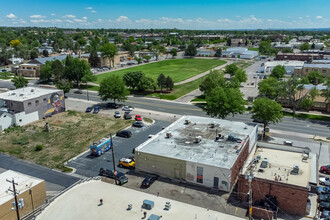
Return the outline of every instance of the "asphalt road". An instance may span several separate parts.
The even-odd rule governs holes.
[[[118,167],[118,162],[121,158],[135,155],[132,152],[134,148],[138,146],[147,140],[150,134],[156,134],[161,131],[163,127],[167,127],[171,122],[163,121],[155,121],[155,124],[149,126],[144,128],[132,128],[127,129],[132,131],[132,138],[113,137],[114,156],[115,160],[116,168],[118,170],[125,173],[130,170]],[[71,160],[67,165],[76,169],[75,173],[81,175],[89,177],[93,177],[98,175],[100,167],[101,168],[113,169],[113,163],[111,150],[98,157],[91,156],[89,151],[79,156],[75,159]]]
[[[131,105],[137,108],[141,108],[150,110],[169,113],[181,115],[185,115],[206,116],[206,113],[202,111],[202,109],[196,106],[189,104],[184,104],[165,100],[161,100],[149,98],[133,97],[129,97],[124,104],[127,105]],[[290,117],[284,117],[281,123],[275,124],[270,125],[270,129],[282,130],[283,131],[296,132],[305,134],[316,135],[326,137],[330,137],[330,122],[321,121],[304,119],[298,119]],[[245,122],[252,122],[251,115],[247,112],[241,115],[229,116],[225,119],[229,120]],[[86,94],[75,94],[72,92],[67,94],[68,97],[76,98],[81,99],[86,99]],[[90,93],[89,96],[91,101],[96,101],[102,103],[96,93]]]
[[[70,186],[79,180],[79,178],[68,175],[64,173],[47,168],[33,163],[16,158],[8,155],[0,154],[0,167],[7,170],[11,170],[16,171],[28,175],[42,179],[46,181],[46,191],[57,191],[62,190]]]

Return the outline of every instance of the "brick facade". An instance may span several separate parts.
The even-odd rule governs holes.
[[[305,216],[306,212],[306,206],[308,198],[308,187],[301,187],[288,184],[265,179],[254,178],[252,182],[252,188],[253,202],[262,200],[267,195],[275,196],[277,200],[278,204],[279,210],[289,214],[297,215],[301,216]],[[247,200],[247,194],[249,190],[248,187],[248,182],[243,175],[240,175],[238,182],[238,193],[242,200]]]
[[[231,175],[231,185],[233,186],[238,175],[239,175],[240,171],[242,168],[245,162],[248,157],[249,153],[249,145],[250,141],[248,138],[247,140],[244,144],[240,153],[231,169],[232,174]]]
[[[268,220],[272,220],[274,216],[274,215],[273,211],[265,209],[264,209],[257,207],[252,207],[252,214],[253,218],[260,219]]]
[[[324,55],[322,54],[303,54],[285,53],[278,53],[276,56],[275,60],[294,60],[303,61],[312,62],[314,60],[324,59]]]

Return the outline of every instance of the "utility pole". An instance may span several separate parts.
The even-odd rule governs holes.
[[[112,135],[110,134],[111,147],[112,155],[113,167],[115,178],[115,184],[118,185],[117,180],[117,173],[116,168],[114,155],[114,151],[113,144]]]
[[[252,194],[252,181],[254,177],[253,173],[252,172],[251,170],[250,173],[251,174],[245,174],[245,179],[248,179],[249,189],[248,196],[249,194],[249,220],[252,220],[252,201],[253,203]]]
[[[20,220],[19,209],[17,198],[17,195],[20,193],[16,192],[16,190],[15,185],[19,185],[16,183],[15,182],[13,177],[12,180],[13,181],[11,181],[7,179],[5,180],[8,182],[12,183],[13,187],[13,190],[12,190],[9,188],[8,190],[14,193],[15,204],[16,208],[17,219]]]

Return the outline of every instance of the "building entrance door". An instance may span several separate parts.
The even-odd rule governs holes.
[[[218,177],[214,177],[214,186],[212,187],[217,188],[219,187],[219,178]]]

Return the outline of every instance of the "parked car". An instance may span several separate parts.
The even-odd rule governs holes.
[[[100,107],[99,106],[95,106],[94,109],[93,114],[97,114],[100,110]]]
[[[119,111],[115,111],[114,116],[116,118],[120,118],[121,116],[120,112]]]
[[[136,121],[131,125],[134,127],[140,127],[138,128],[144,127],[144,123],[141,121]]]
[[[329,193],[330,195],[330,186],[326,186],[324,187],[321,186],[317,188],[317,193],[320,194],[325,193]]]
[[[130,138],[132,135],[131,131],[127,130],[120,130],[122,131],[118,131],[116,134],[116,136],[121,137]]]
[[[75,90],[74,93],[77,94],[83,94],[81,90]]]
[[[92,111],[94,109],[91,107],[87,107],[85,112],[88,113]]]
[[[330,217],[330,211],[326,210],[324,211],[323,211],[320,217],[320,218],[329,219]]]
[[[326,210],[330,210],[330,202],[320,202],[319,205],[319,210],[321,211]]]
[[[132,119],[132,117],[130,113],[130,111],[129,113],[128,111],[124,113],[124,119]]]
[[[142,119],[141,115],[136,115],[135,118],[136,121],[142,121]]]
[[[320,179],[319,177],[319,182],[321,185],[330,186],[330,178],[326,177],[321,177]]]
[[[321,166],[319,171],[322,173],[329,174],[330,174],[330,165],[324,165],[326,166]]]
[[[317,201],[320,202],[324,201],[325,202],[330,202],[330,193],[328,194],[320,194],[318,197]]]
[[[121,158],[119,161],[119,165],[120,167],[131,168],[135,168],[135,161],[131,160],[133,159],[125,158]]]
[[[153,175],[147,175],[143,181],[141,185],[141,187],[143,187],[147,188],[151,186],[153,182],[155,182],[157,178],[157,176]]]
[[[99,175],[115,179],[117,176],[117,180],[119,183],[121,185],[128,182],[128,180],[125,174],[119,171],[116,171],[117,174],[115,175],[114,171],[110,169],[100,168],[99,173]]]
[[[291,141],[283,141],[283,143],[284,145],[293,146],[293,142]]]
[[[132,107],[128,106],[123,106],[122,109],[124,111],[131,111],[134,109]]]
[[[119,107],[119,105],[115,103],[107,103],[106,106],[107,108],[118,109]]]

